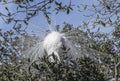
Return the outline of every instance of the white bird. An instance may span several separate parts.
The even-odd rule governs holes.
[[[60,61],[60,57],[61,51],[66,51],[64,50],[70,49],[69,52],[70,53],[74,56],[78,56],[77,53],[77,51],[74,45],[69,41],[65,35],[65,34],[55,31],[50,32],[48,35],[45,36],[44,40],[39,42],[38,40],[38,42],[35,46],[24,52],[24,57],[27,58],[25,57],[32,59],[33,61],[38,59],[38,57],[42,58],[45,54],[46,52],[47,56],[49,56],[48,60],[51,62],[54,62],[55,60],[52,55],[53,54],[56,56],[58,61]]]
[[[63,36],[65,35],[58,32],[54,32],[56,31],[52,32],[46,36],[43,42],[43,47],[44,49],[48,55],[48,56],[52,54],[53,54],[57,57],[58,61],[60,61],[60,57],[58,53],[59,53],[59,51],[63,44],[62,39],[66,38]],[[50,56],[50,61],[53,62],[54,62],[54,60],[52,56]]]

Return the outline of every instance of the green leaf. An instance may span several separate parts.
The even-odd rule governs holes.
[[[51,24],[51,20],[49,16],[48,17],[47,13],[44,13],[44,14],[46,18],[48,23]]]
[[[28,23],[25,19],[24,22],[27,26],[28,24]]]
[[[8,7],[6,7],[4,8],[8,11],[9,10]]]
[[[32,2],[35,0],[30,0]]]
[[[67,14],[71,13],[70,12],[69,8],[68,10],[67,8]]]
[[[85,5],[84,8],[85,11],[87,9],[87,5]]]
[[[60,2],[60,3],[55,1],[56,6],[60,9],[62,9],[62,2]]]

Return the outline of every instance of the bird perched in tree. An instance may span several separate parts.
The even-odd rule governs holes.
[[[65,43],[64,42],[66,38],[67,37],[63,36],[65,35],[58,32],[54,32],[56,31],[52,32],[46,36],[43,42],[43,47],[46,52],[48,55],[48,56],[52,54],[53,54],[57,57],[58,61],[60,61],[60,57],[59,54],[58,54],[61,48],[65,47]],[[49,58],[51,62],[54,62],[54,60],[52,56],[49,57],[51,58]]]
[[[54,62],[55,60],[52,55],[53,53],[54,55],[57,59],[57,61],[60,61],[60,55],[62,52],[60,51],[65,51],[69,49],[69,54],[70,52],[73,56],[77,55],[77,51],[73,44],[68,40],[64,33],[61,33],[56,31],[52,31],[46,35],[43,40],[43,41],[38,42],[34,47],[30,48],[28,49],[30,50],[25,51],[25,53],[24,57],[26,57],[32,59],[33,61],[37,59],[38,57],[42,58],[45,54],[46,52],[47,56],[49,56],[48,60],[51,62]]]

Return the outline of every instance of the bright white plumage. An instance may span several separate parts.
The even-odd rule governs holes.
[[[49,55],[49,59],[47,59],[51,62],[54,62],[55,60],[52,55],[53,54],[56,56],[58,61],[60,61],[60,55],[62,52],[63,51],[67,51],[65,50],[70,49],[69,52],[73,57],[78,57],[77,51],[74,45],[66,38],[65,34],[57,32],[58,31],[53,31],[50,33],[46,36],[45,36],[43,41],[38,41],[38,43],[34,46],[31,48],[30,48],[26,51],[25,51],[24,55],[25,53],[24,57],[27,58],[29,58],[33,61],[38,59],[38,57],[42,58],[46,53],[48,57]]]
[[[57,58],[60,62],[60,58],[58,52],[59,54],[59,51],[63,44],[62,39],[65,38],[64,35],[58,32],[54,32],[56,31],[52,32],[46,36],[43,42],[43,47],[46,52],[48,55],[48,56],[52,54],[56,55]],[[52,62],[54,61],[54,60],[52,56],[50,58],[51,63]]]

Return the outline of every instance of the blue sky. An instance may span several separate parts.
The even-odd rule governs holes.
[[[80,25],[81,25],[82,21],[86,21],[89,19],[83,16],[83,15],[87,13],[80,13],[77,8],[77,7],[72,8],[75,10],[71,11],[71,12],[68,16],[66,13],[62,12],[60,12],[60,13],[56,15],[54,11],[50,16],[50,17],[52,21],[51,25],[47,24],[47,22],[43,14],[39,14],[39,16],[35,17],[34,20],[38,20],[38,19],[38,18],[42,18],[40,19],[39,20],[43,19],[41,20],[43,21],[37,22],[36,21],[34,22],[35,21],[32,22],[34,25],[41,26],[47,29],[47,27],[48,29],[50,25],[51,29],[53,27],[56,25],[61,25],[65,22],[72,24],[76,27]],[[89,5],[93,3],[97,3],[96,0],[89,0],[91,1],[85,0],[72,0],[72,3],[76,5],[78,5],[82,3],[83,4],[89,4]],[[69,0],[63,0],[61,1],[65,4],[68,4],[69,2]]]
[[[86,21],[90,20],[90,19],[83,16],[84,15],[90,13],[88,12],[79,12],[77,7],[74,6],[73,10],[74,9],[68,16],[66,13],[60,12],[60,13],[56,15],[54,11],[52,14],[51,12],[50,17],[52,21],[51,25],[48,24],[46,19],[42,13],[39,13],[39,15],[31,19],[33,20],[29,22],[31,23],[28,25],[28,30],[29,32],[34,31],[34,33],[38,33],[43,32],[47,29],[53,29],[55,25],[61,25],[62,27],[63,23],[63,22],[67,22],[68,23],[73,24],[74,27],[76,27],[82,24],[82,21]],[[97,4],[97,0],[72,0],[72,3],[76,5],[83,4],[90,5],[94,3],[95,4]],[[10,4],[8,5],[0,6],[0,12],[6,13],[5,12],[4,6],[8,6],[11,10],[12,11],[16,10],[15,9],[15,5],[14,4]],[[4,30],[10,29],[10,27],[9,27],[10,25],[6,25],[5,23],[1,21],[1,17],[0,19],[0,28],[2,28]],[[106,32],[113,30],[110,28],[102,28],[101,31]],[[58,0],[56,1],[61,1],[65,4],[68,4],[69,2],[69,0]],[[22,14],[19,16],[23,17]]]

